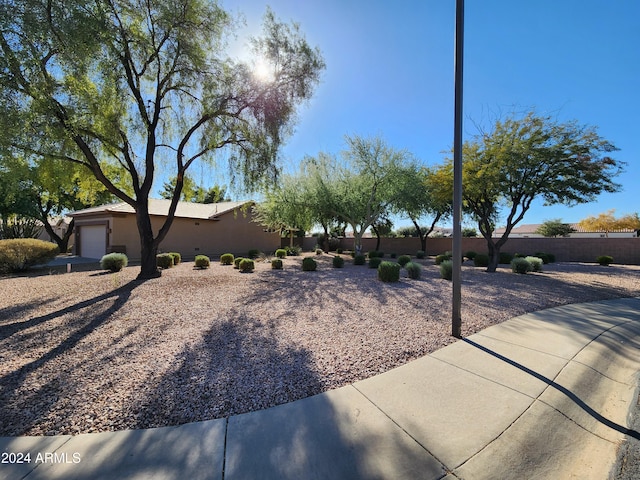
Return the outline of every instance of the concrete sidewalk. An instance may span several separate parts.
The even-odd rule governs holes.
[[[618,444],[624,440],[640,442],[640,432],[628,428],[629,413],[638,400],[637,386],[640,369],[640,297],[565,306],[521,316],[490,328],[394,370],[333,391],[269,409],[223,419],[164,428],[71,436],[0,438],[0,452],[31,453],[30,463],[0,463],[0,479],[308,479],[568,479],[606,479],[615,462]]]

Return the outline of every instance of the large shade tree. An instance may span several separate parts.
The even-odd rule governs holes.
[[[640,217],[638,213],[628,214],[618,217],[615,216],[615,209],[613,209],[595,216],[589,216],[581,220],[578,224],[578,226],[587,231],[594,231],[605,232],[605,236],[608,237],[608,233],[623,230],[634,230],[639,233],[640,229]]]
[[[291,130],[297,105],[310,97],[325,65],[318,50],[309,46],[296,25],[283,24],[268,10],[261,36],[250,41],[253,56],[273,68],[268,79],[253,72],[251,63],[232,60],[226,53],[226,37],[233,29],[235,20],[212,0],[20,0],[1,0],[0,9],[0,145],[3,154],[55,159],[84,166],[114,195],[134,208],[141,245],[141,278],[157,277],[156,252],[171,226],[187,170],[195,161],[210,158],[214,152],[226,149],[232,171],[251,189],[262,179],[276,176],[278,148]],[[157,232],[152,229],[148,201],[159,162],[171,165],[176,185],[166,220]],[[133,193],[119,187],[110,174],[109,165],[126,170]]]
[[[617,149],[611,142],[598,135],[595,128],[572,122],[559,123],[550,117],[531,112],[519,118],[514,116],[496,122],[492,131],[478,135],[463,145],[463,200],[465,209],[475,218],[482,236],[486,239],[490,260],[487,271],[494,272],[498,266],[500,249],[506,242],[514,226],[520,222],[536,198],[542,198],[547,205],[556,204],[570,205],[593,201],[600,192],[616,192],[620,186],[611,180],[621,171],[622,165],[609,155]],[[499,238],[493,238],[493,232],[497,222],[506,212],[505,231]]]

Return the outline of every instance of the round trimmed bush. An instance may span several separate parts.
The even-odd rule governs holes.
[[[163,254],[158,254],[156,257],[156,261],[157,267],[164,269],[167,269],[173,267],[174,263],[173,256],[169,253],[161,253]]]
[[[335,256],[333,259],[333,267],[336,268],[343,268],[344,264],[344,258],[340,256]]]
[[[200,269],[204,269],[209,268],[210,264],[210,259],[208,256],[202,255],[196,255],[195,260],[195,267],[199,268]]]
[[[408,263],[411,261],[411,257],[408,255],[400,255],[397,260],[398,264],[402,267],[403,267]]]
[[[229,253],[226,253],[220,256],[220,264],[223,265],[230,265],[234,264],[234,262],[235,258],[233,254]]]
[[[514,259],[514,255],[510,253],[506,252],[500,252],[499,257],[499,264],[506,264],[506,265],[510,264],[513,259]]]
[[[379,252],[374,250],[369,252],[368,253],[367,255],[369,259],[373,258],[377,258],[380,257]]]
[[[344,250],[341,248],[337,248],[336,251],[337,254],[342,254]]]
[[[400,273],[401,267],[399,263],[387,261],[382,261],[378,267],[378,277],[381,281],[386,282],[398,282],[400,278]]]
[[[534,256],[542,259],[544,264],[555,263],[555,255],[542,252],[535,252]]]
[[[439,266],[440,276],[443,280],[444,279],[451,281],[452,279],[453,266],[453,262],[450,260],[443,260]]]
[[[487,267],[489,263],[489,256],[485,254],[476,254],[474,258],[473,257],[474,266],[477,267]]]
[[[284,249],[277,249],[275,252],[276,257],[281,259],[286,257],[287,253],[288,252]]]
[[[416,258],[419,259],[424,259],[426,255],[425,251],[421,250],[418,250],[416,253]]]
[[[317,268],[317,263],[314,259],[310,257],[307,257],[303,259],[302,264],[302,270],[305,271],[315,271]]]
[[[260,251],[257,249],[250,249],[248,252],[247,258],[250,259],[255,259],[260,255]]]
[[[435,265],[439,265],[443,262],[451,259],[452,258],[445,254],[440,254],[435,257]]]
[[[322,248],[317,248],[315,251],[316,255],[320,255],[324,254],[324,252]]]
[[[356,265],[365,265],[366,261],[366,259],[365,255],[359,254],[361,255],[355,255],[354,257],[353,264]]]
[[[278,258],[271,260],[271,268],[274,269],[283,269],[283,263],[282,259]]]
[[[177,265],[181,263],[181,254],[177,252],[169,252],[169,256],[170,254],[173,260],[173,265]]]
[[[395,259],[397,257],[397,253],[393,252],[390,254],[390,258]]]
[[[612,262],[613,264],[613,256],[604,255],[602,256],[598,256],[596,260],[600,265],[605,266],[609,266]]]
[[[34,265],[45,264],[54,259],[59,252],[58,246],[54,243],[36,239],[6,239],[0,241],[0,272],[17,272],[26,270]]]
[[[416,280],[421,278],[422,271],[422,267],[420,264],[413,262],[409,262],[404,267],[407,271],[408,277],[412,279],[416,279]]]
[[[298,256],[301,254],[302,248],[298,246],[294,245],[295,246],[287,246],[285,249],[287,256]]]
[[[474,251],[469,251],[465,253],[464,256],[469,259],[472,260],[476,257],[477,253]]]
[[[375,268],[377,269],[382,261],[382,258],[378,257],[374,257],[372,258],[370,257],[368,264],[369,268]]]
[[[523,258],[513,258],[511,262],[511,266],[512,272],[520,274],[525,274],[532,269],[531,265],[527,259]]]
[[[252,259],[245,258],[240,261],[238,265],[240,272],[245,273],[249,273],[253,271],[255,267],[255,264],[253,259]]]
[[[234,260],[234,269],[239,269],[239,263],[245,258],[243,257],[236,257]]]
[[[541,258],[533,256],[528,256],[524,258],[529,262],[529,263],[531,267],[531,271],[534,272],[541,272],[543,268],[543,261]]]
[[[112,253],[105,255],[101,258],[100,263],[101,268],[113,272],[117,272],[121,270],[128,265],[128,258],[125,254],[121,253]]]

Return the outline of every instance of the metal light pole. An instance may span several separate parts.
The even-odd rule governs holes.
[[[456,0],[455,52],[455,74],[454,129],[454,155],[453,168],[454,172],[453,217],[453,243],[452,248],[453,262],[452,281],[453,285],[452,306],[452,335],[461,339],[461,274],[462,252],[462,233],[461,229],[462,207],[462,141],[463,87],[463,57],[464,35],[464,0]]]

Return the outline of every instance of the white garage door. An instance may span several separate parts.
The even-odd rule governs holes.
[[[83,257],[100,259],[106,252],[106,225],[92,225],[90,226],[80,226],[80,255]]]

